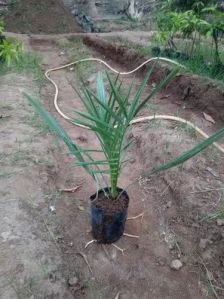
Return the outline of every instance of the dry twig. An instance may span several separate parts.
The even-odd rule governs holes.
[[[115,299],[119,299],[120,297],[120,292],[118,292],[115,298]]]
[[[97,242],[95,239],[92,240],[86,243],[85,248],[85,249],[91,244]]]
[[[121,251],[124,256],[124,251],[127,249],[123,249],[112,243],[111,245],[117,249],[117,250]]]
[[[141,217],[143,220],[144,213],[142,213],[136,216],[126,218],[128,219],[126,220],[134,220]]]
[[[128,234],[127,233],[123,233],[124,236],[132,238],[140,238],[140,236]]]
[[[76,253],[83,257],[84,260],[88,267],[91,274],[93,275],[93,272],[88,261],[87,257],[84,253],[80,252],[78,252]]]

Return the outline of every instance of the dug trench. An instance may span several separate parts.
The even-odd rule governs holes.
[[[31,143],[31,149],[35,146],[35,156],[41,155],[49,163],[29,164],[26,180],[20,182],[29,191],[30,197],[33,193],[42,199],[31,205],[21,199],[19,209],[26,217],[26,226],[30,225],[39,242],[39,249],[32,247],[32,259],[36,262],[47,262],[48,269],[43,278],[28,284],[26,280],[22,289],[23,281],[16,281],[21,286],[17,291],[21,298],[97,298],[145,299],[164,298],[180,299],[222,297],[224,256],[223,255],[223,223],[210,217],[222,204],[222,191],[224,179],[224,156],[212,147],[180,167],[149,178],[143,178],[141,174],[157,165],[174,157],[195,145],[200,140],[192,131],[176,123],[154,121],[150,123],[144,123],[132,126],[128,134],[128,139],[134,142],[127,155],[130,161],[123,170],[119,187],[124,188],[137,179],[137,183],[130,185],[127,190],[130,198],[129,218],[143,213],[143,217],[127,221],[125,232],[139,238],[122,237],[115,245],[126,250],[122,253],[111,245],[90,244],[85,250],[85,244],[92,240],[89,218],[89,196],[95,193],[95,186],[82,169],[74,168],[72,158],[62,144],[55,142],[55,138],[49,133],[38,133],[35,143]],[[88,56],[102,57],[115,68],[122,70],[132,67],[135,61],[124,59],[125,65],[119,64],[120,60],[114,57],[112,52],[98,52],[85,46],[79,38],[45,38],[31,36],[27,38],[27,42],[32,50],[41,57],[43,70],[79,59],[80,51]],[[150,115],[154,113],[177,114],[194,122],[208,133],[214,132],[220,125],[220,119],[212,114],[216,123],[212,124],[204,119],[202,115],[203,110],[186,107],[184,102],[166,90],[156,96],[141,115]],[[59,104],[63,111],[70,115],[73,108],[83,109],[72,86],[79,84],[77,68],[72,67],[50,74],[59,86]],[[99,146],[91,131],[76,127],[67,122],[57,114],[53,105],[53,87],[46,81],[40,92],[40,96],[46,109],[51,112],[79,145],[90,148]],[[103,67],[87,63],[80,71],[84,71],[86,83],[94,87],[97,71]],[[30,129],[23,119],[19,119],[16,123],[12,123],[14,130],[13,135],[18,134],[18,123],[30,134],[34,134],[35,128]],[[19,274],[23,278],[30,258],[18,255],[20,262]],[[4,294],[8,294],[8,298],[13,298],[13,291],[8,284]],[[25,76],[19,86],[25,89],[30,81]],[[24,244],[14,239],[13,244],[27,252]],[[142,77],[137,74],[134,83],[136,89],[140,84]],[[6,262],[8,257],[4,255],[6,271],[10,277],[11,269]],[[181,262],[180,270],[174,269],[175,259]],[[123,77],[126,86],[132,81],[133,77]],[[154,85],[154,79],[149,83],[145,95]],[[22,107],[32,113],[24,99]],[[12,240],[5,240],[4,246],[12,244]],[[36,275],[27,272],[26,279]],[[65,192],[74,187],[75,192]],[[13,175],[9,178],[17,184]],[[24,230],[24,238],[28,238],[26,230]],[[5,128],[5,139],[9,132]],[[30,174],[34,183],[29,181]],[[4,121],[10,125],[10,119]],[[21,146],[27,145],[21,141]],[[19,168],[24,170],[20,163]]]
[[[188,109],[191,108],[200,112],[202,111],[207,112],[218,121],[222,126],[224,119],[224,91],[223,82],[213,80],[186,72],[184,72],[175,78],[166,90],[166,93],[172,94],[174,101],[178,98],[183,101]],[[98,36],[87,36],[83,38],[85,44],[96,49],[107,57],[110,57],[114,60],[129,68],[131,64],[132,69],[138,66],[149,58],[139,54],[134,50],[120,45],[119,47],[116,43],[103,39]],[[170,72],[170,67],[166,64],[160,64],[155,67],[155,71],[152,80],[156,83],[160,81],[164,76]],[[148,64],[139,70],[139,75],[143,77],[146,73],[148,69]]]

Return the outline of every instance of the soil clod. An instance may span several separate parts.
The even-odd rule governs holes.
[[[73,287],[77,285],[79,281],[77,277],[76,276],[73,276],[69,277],[68,281],[68,285],[72,287]]]
[[[173,260],[170,265],[170,266],[172,270],[177,270],[177,271],[181,269],[183,266],[182,262],[178,259],[174,260]]]

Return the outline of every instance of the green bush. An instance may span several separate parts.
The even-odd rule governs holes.
[[[12,41],[12,40],[5,38],[2,34],[4,30],[4,24],[3,20],[0,19],[0,62],[5,63],[6,63],[7,67],[11,65],[13,60],[17,60],[19,59],[19,55],[21,51],[21,48],[20,43]]]
[[[165,48],[164,55],[173,58],[179,58],[183,54],[187,54],[189,64],[194,66],[196,61],[205,66],[205,73],[210,76],[216,78],[217,76],[222,78],[224,74],[224,65],[223,58],[224,52],[221,46],[222,37],[224,34],[224,13],[220,11],[219,6],[210,4],[214,1],[193,1],[188,2],[190,10],[186,10],[187,6],[181,10],[176,9],[179,7],[173,4],[182,3],[182,1],[177,1],[171,0],[169,1],[162,1],[164,5],[162,6],[161,10],[156,17],[156,21],[158,32],[155,37],[157,44],[161,45]],[[210,53],[209,58],[207,56],[201,56],[203,48],[207,48]],[[188,43],[184,53],[182,53],[183,49],[182,45],[185,43],[186,39]],[[187,5],[187,1],[184,1],[185,5]],[[198,57],[198,52],[201,55]]]

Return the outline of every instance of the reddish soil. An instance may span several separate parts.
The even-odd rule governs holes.
[[[6,29],[7,31],[21,33],[54,33],[77,32],[81,32],[82,30],[76,22],[74,18],[65,8],[61,0],[20,0],[15,2],[11,8],[8,14],[4,18]]]
[[[127,195],[125,194],[124,193],[119,196],[118,195],[118,199],[114,199],[109,196],[104,194],[105,193],[100,192],[99,196],[96,199],[96,195],[92,196],[91,197],[91,201],[95,203],[93,204],[98,208],[105,211],[106,214],[112,214],[120,211],[128,207],[129,200],[128,199]]]
[[[0,188],[1,196],[0,203],[4,208],[0,210],[1,265],[0,274],[1,298],[15,299],[15,295],[20,298],[60,298],[93,299],[97,298],[144,299],[202,299],[223,297],[224,266],[223,243],[223,227],[209,216],[222,206],[224,182],[224,156],[212,147],[180,167],[149,178],[142,178],[142,173],[184,152],[200,141],[187,128],[167,121],[136,125],[129,129],[128,138],[135,140],[126,157],[131,160],[124,169],[119,182],[119,187],[124,188],[137,179],[137,184],[130,185],[127,189],[130,198],[129,217],[144,213],[144,217],[127,221],[125,232],[140,237],[136,238],[123,237],[116,245],[126,250],[123,254],[111,245],[104,246],[94,243],[85,248],[85,244],[92,239],[89,221],[89,196],[95,192],[95,185],[82,169],[73,168],[73,159],[67,152],[64,146],[55,141],[49,133],[41,133],[26,120],[32,114],[32,110],[21,96],[19,90],[29,87],[29,93],[36,90],[30,76],[9,74],[1,80],[0,98],[6,98],[12,109],[2,108],[5,114],[10,113],[11,117],[1,120],[1,135],[3,139],[1,146],[5,153],[0,161],[2,174]],[[116,68],[126,70],[125,65],[119,65],[113,49],[100,53],[87,48],[75,39],[69,41],[65,38],[56,41],[49,36],[48,40],[40,37],[27,37],[27,43],[31,49],[41,57],[43,69],[64,64],[72,59],[73,53],[85,53],[105,59]],[[177,114],[192,120],[208,133],[214,132],[220,125],[219,113],[213,115],[216,125],[209,123],[202,116],[203,110],[187,109],[176,94],[172,101],[169,94],[164,91],[151,101],[148,108],[143,111],[142,116],[157,113]],[[75,142],[86,148],[97,148],[99,144],[91,131],[76,127],[62,119],[55,111],[53,104],[53,88],[47,81],[39,92],[45,108],[52,113],[68,132]],[[59,104],[65,113],[71,114],[73,107],[79,109],[83,108],[71,85],[78,85],[77,67],[55,72],[51,75],[59,86]],[[94,87],[97,71],[102,66],[85,65],[86,82]],[[178,272],[170,268],[171,260],[180,259],[183,266]],[[81,186],[75,193],[60,192],[61,189],[74,187]],[[136,62],[123,56],[126,65],[133,67]],[[134,85],[135,89],[139,86],[142,76],[136,76]],[[132,77],[124,77],[125,87],[132,81]],[[149,82],[144,94],[148,94],[153,82]],[[77,283],[71,284],[69,278],[75,277],[79,279]]]

